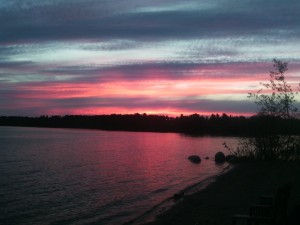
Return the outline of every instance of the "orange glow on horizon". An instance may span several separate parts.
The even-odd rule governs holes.
[[[140,109],[138,108],[129,110],[125,108],[113,107],[102,108],[98,108],[88,107],[90,108],[78,109],[70,110],[69,112],[65,110],[50,110],[49,113],[51,115],[100,115],[123,114],[133,114],[140,113],[138,114],[157,115],[165,115],[171,117],[177,117],[181,115],[188,116],[194,114],[198,114],[202,116],[209,116],[213,114],[220,114],[218,115],[222,116],[223,112],[229,116],[245,116],[247,117],[255,115],[253,114],[255,113],[251,112],[239,113],[231,111],[226,112],[216,111],[198,111],[198,112],[179,109],[166,108],[156,109],[157,110],[142,108],[144,109]]]

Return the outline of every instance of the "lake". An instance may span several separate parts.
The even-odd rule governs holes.
[[[204,187],[211,181],[211,177],[221,173],[229,166],[225,163],[218,166],[213,160],[214,154],[218,151],[225,151],[222,145],[224,141],[235,146],[236,139],[227,137],[192,137],[180,134],[170,133],[128,132],[117,132],[94,130],[0,127],[0,224],[27,225],[33,224],[46,225],[89,225],[93,224],[106,225],[121,224],[132,221],[128,224],[137,224],[151,219],[174,203],[172,196],[179,191],[186,189],[186,193],[190,193]],[[203,161],[199,164],[193,164],[186,158],[193,154],[199,155]]]

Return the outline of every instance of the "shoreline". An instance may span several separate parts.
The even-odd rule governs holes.
[[[152,223],[155,221],[156,217],[160,216],[160,215],[165,213],[172,209],[174,206],[181,202],[184,198],[185,197],[192,195],[201,191],[205,189],[213,182],[219,177],[223,175],[233,169],[236,166],[228,164],[223,170],[216,174],[212,176],[208,177],[203,180],[192,185],[186,187],[182,190],[177,193],[183,193],[185,194],[178,199],[174,199],[174,196],[171,196],[151,208],[142,214],[131,220],[123,224],[124,225],[138,225]]]
[[[291,181],[293,185],[288,212],[291,212],[294,206],[300,203],[300,164],[296,162],[248,162],[239,164],[233,168],[217,177],[214,182],[210,183],[207,187],[193,194],[184,196],[183,199],[168,210],[157,216],[155,220],[151,222],[138,223],[145,225],[197,225],[222,225],[231,224],[232,216],[236,214],[247,214],[249,210],[249,204],[258,203],[260,195],[267,194],[274,194],[279,186],[287,181]]]

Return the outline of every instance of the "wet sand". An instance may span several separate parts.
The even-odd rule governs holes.
[[[293,206],[300,203],[300,163],[292,162],[256,162],[254,163],[244,163],[237,165],[231,170],[217,178],[215,182],[211,183],[207,188],[192,195],[186,196],[177,204],[169,210],[157,217],[156,221],[146,224],[149,225],[210,225],[230,225],[234,214],[246,214],[249,210],[249,204],[258,203],[260,195],[267,194],[274,194],[279,185],[291,180],[293,187],[289,207],[289,212],[292,211]]]

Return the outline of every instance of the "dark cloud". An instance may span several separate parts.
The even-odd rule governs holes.
[[[17,62],[9,61],[0,61],[0,69],[4,69],[2,68],[9,69],[7,68],[13,69],[26,66],[31,66],[36,65],[31,61],[15,61]]]
[[[151,80],[155,79],[160,80],[174,80],[202,78],[218,79],[221,78],[228,78],[244,76],[251,76],[260,73],[267,73],[270,66],[269,63],[259,62],[261,63],[248,63],[244,62],[226,63],[190,63],[166,61],[166,62],[132,64],[109,67],[87,66],[81,65],[50,68],[39,71],[41,74],[71,75],[76,75],[70,82],[79,83],[109,82],[120,81],[143,80]]]
[[[0,23],[2,30],[2,41],[13,42],[51,40],[82,39],[91,39],[130,38],[134,39],[143,38],[183,38],[208,37],[222,35],[245,35],[262,34],[263,31],[267,35],[270,30],[284,30],[288,31],[299,32],[299,26],[300,16],[299,11],[300,5],[299,1],[294,0],[282,1],[224,1],[220,1],[213,7],[203,10],[201,6],[188,9],[164,10],[141,11],[137,10],[145,3],[138,3],[141,1],[130,1],[128,5],[111,1],[98,1],[87,0],[83,1],[54,1],[51,5],[49,0],[44,4],[11,4],[11,6],[0,8]],[[179,1],[174,1],[175,5]]]
[[[240,62],[230,63],[202,63],[174,62],[170,61],[160,62],[148,62],[123,65],[107,66],[85,65],[62,66],[43,64],[38,64],[28,61],[20,61],[18,62],[0,62],[0,66],[5,72],[0,73],[0,80],[2,77],[2,82],[8,82],[20,76],[23,77],[23,81],[19,79],[19,82],[34,82],[38,85],[52,85],[61,82],[65,80],[69,83],[78,84],[111,83],[125,81],[161,80],[192,80],[196,78],[199,79],[223,79],[237,77],[250,77],[258,73],[264,73],[267,75],[270,68],[270,63],[259,62],[259,63]],[[26,76],[32,76],[32,74],[39,74],[38,78],[35,80],[28,78],[26,80]],[[292,70],[296,71],[300,68],[293,64]],[[55,77],[60,77],[56,81]]]
[[[166,108],[170,109],[194,112],[225,112],[248,113],[257,111],[256,106],[249,104],[244,101],[228,101],[196,100],[192,101],[182,100],[168,100],[137,98],[77,98],[55,99],[38,99],[34,100],[26,98],[27,104],[20,108],[21,103],[26,99],[14,99],[11,103],[20,106],[17,108],[11,107],[7,107],[7,103],[0,98],[0,105],[2,106],[1,115],[8,115],[8,111],[12,115],[31,115],[44,114],[40,112],[48,112],[52,109],[56,109],[58,108],[62,111],[71,112],[75,109],[96,108],[115,108],[113,107],[125,108],[129,111],[133,111],[137,109],[146,111],[150,108],[153,110],[160,110]]]

